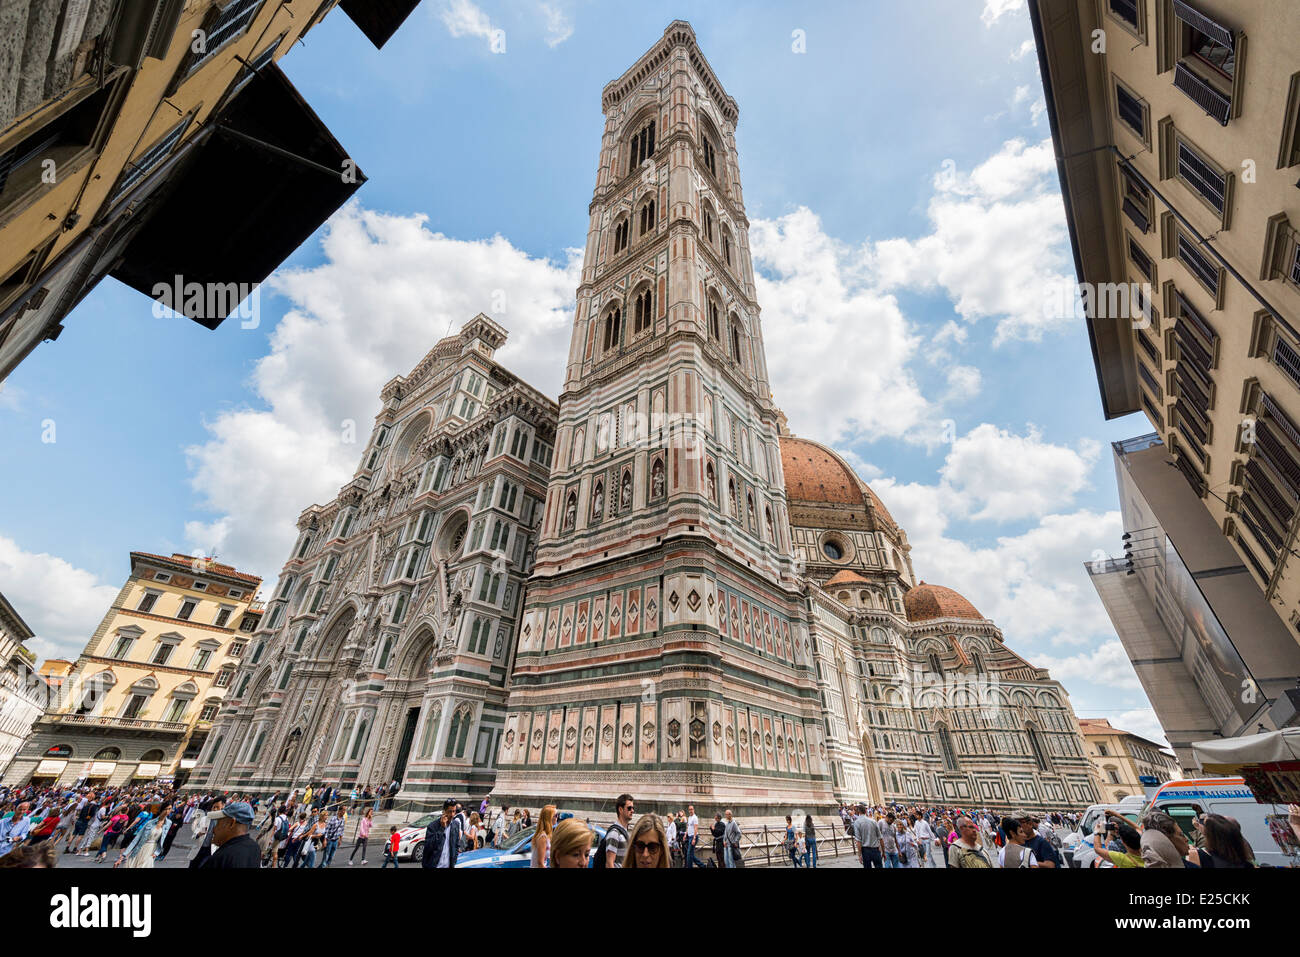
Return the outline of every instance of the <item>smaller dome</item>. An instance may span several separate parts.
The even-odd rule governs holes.
[[[904,606],[907,617],[912,623],[942,618],[959,618],[983,621],[983,617],[967,599],[952,589],[937,585],[933,585],[922,582],[904,594]]]

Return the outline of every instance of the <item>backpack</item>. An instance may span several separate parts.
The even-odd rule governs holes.
[[[276,831],[276,840],[284,840],[288,838],[290,832],[288,816],[282,815]]]
[[[605,868],[608,866],[607,861],[608,847],[607,846],[609,834],[616,828],[622,833],[625,840],[629,838],[627,830],[620,824],[615,821],[607,830],[597,846],[595,858],[592,864],[592,868]]]

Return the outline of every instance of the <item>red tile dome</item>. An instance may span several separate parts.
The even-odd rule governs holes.
[[[978,611],[968,600],[957,592],[946,587],[922,582],[904,594],[904,607],[909,621],[916,622],[942,618],[957,618],[977,620],[983,620],[983,616]]]
[[[791,503],[838,504],[864,506],[869,503],[873,510],[890,525],[897,525],[881,501],[869,487],[840,456],[819,443],[789,435],[780,435],[780,447],[787,497]]]

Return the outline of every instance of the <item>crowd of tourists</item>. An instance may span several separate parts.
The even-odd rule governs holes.
[[[1078,829],[1081,815],[1069,811],[996,813],[984,808],[844,805],[839,809],[838,834],[825,833],[837,824],[788,814],[783,827],[758,826],[745,830],[731,809],[719,810],[702,822],[693,804],[679,810],[637,815],[634,797],[622,793],[613,802],[613,818],[593,825],[548,803],[534,817],[529,809],[490,805],[487,797],[475,809],[450,798],[425,829],[422,867],[454,868],[461,854],[480,848],[524,847],[532,867],[663,868],[740,868],[757,850],[766,862],[787,862],[795,868],[816,868],[826,841],[847,842],[864,868],[1065,868],[1061,835]],[[0,787],[0,867],[53,867],[63,855],[75,855],[117,868],[149,868],[168,857],[179,834],[188,829],[186,862],[189,867],[307,868],[367,864],[373,838],[384,868],[397,867],[402,835],[394,823],[384,835],[373,834],[376,812],[391,809],[400,786],[394,783],[345,789],[310,786],[262,799],[252,794],[214,793],[182,795],[168,785]],[[1098,817],[1092,843],[1097,861],[1121,868],[1228,868],[1253,866],[1254,854],[1236,821],[1217,813],[1197,817],[1190,839],[1167,813],[1148,811],[1138,828],[1112,810]],[[1291,808],[1290,825],[1300,840],[1300,807]],[[527,845],[514,839],[527,830]]]

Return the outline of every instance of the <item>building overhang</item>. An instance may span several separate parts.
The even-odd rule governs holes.
[[[418,5],[421,0],[342,0],[340,7],[354,23],[377,48],[381,49]]]
[[[1121,227],[1117,223],[1116,158],[1110,142],[1110,126],[1103,57],[1091,53],[1094,5],[1073,0],[1029,0],[1029,8],[1078,283],[1093,286],[1126,281],[1124,267],[1117,257]],[[1110,419],[1140,411],[1133,341],[1126,319],[1086,317],[1086,322],[1105,418]]]
[[[146,221],[133,236],[109,275],[213,330],[246,298],[239,294],[257,286],[365,182],[365,177],[276,64],[263,67],[209,125],[211,134],[200,148],[192,151],[151,201]]]

